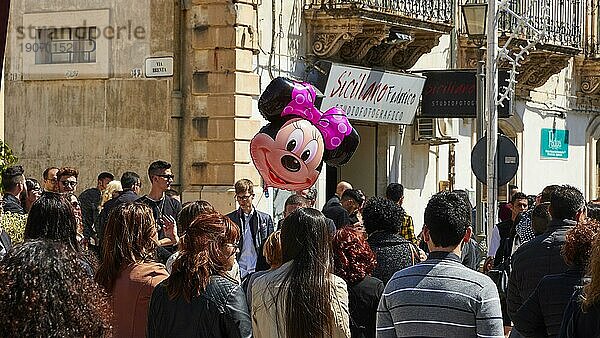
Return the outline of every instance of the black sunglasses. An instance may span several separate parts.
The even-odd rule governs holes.
[[[61,181],[59,182],[65,186],[76,186],[77,184],[77,182],[71,181]]]
[[[154,175],[160,177],[167,179],[174,179],[175,176],[173,175],[164,174],[162,175]]]

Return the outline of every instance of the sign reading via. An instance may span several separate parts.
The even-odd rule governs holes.
[[[541,158],[550,159],[568,159],[568,152],[569,134],[568,130],[554,129],[543,128],[541,131]]]
[[[173,57],[162,57],[158,58],[147,58],[145,61],[145,73],[146,77],[164,77],[173,76]]]

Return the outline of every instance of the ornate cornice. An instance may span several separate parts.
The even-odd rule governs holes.
[[[421,20],[412,20],[404,17],[387,14],[383,19],[376,20],[355,8],[347,11],[333,11],[312,9],[305,11],[309,44],[309,55],[315,58],[366,66],[381,66],[389,69],[404,70],[411,68],[423,54],[430,52],[432,48],[439,44],[439,39],[441,35],[449,32],[453,26],[436,23],[428,23]],[[408,38],[404,40],[389,41],[390,30],[399,33]]]

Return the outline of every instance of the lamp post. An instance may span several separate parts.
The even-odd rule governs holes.
[[[485,120],[484,112],[485,110],[485,99],[484,95],[485,85],[485,62],[483,59],[485,48],[483,47],[486,39],[487,3],[464,3],[461,8],[468,38],[477,46],[477,68],[476,105],[477,109],[476,116],[476,131],[478,139],[483,137],[484,124]],[[483,184],[478,180],[476,180],[476,229],[475,229],[480,241],[485,234],[485,230],[483,224],[484,210],[482,202]]]

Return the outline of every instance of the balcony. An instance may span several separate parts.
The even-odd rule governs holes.
[[[545,84],[552,75],[557,74],[568,65],[571,58],[580,54],[583,48],[582,34],[585,20],[583,6],[581,0],[549,0],[549,7],[544,14],[543,1],[534,0],[509,0],[509,8],[516,13],[525,16],[530,24],[538,30],[545,30],[546,34],[545,38],[536,45],[536,49],[530,52],[520,64],[518,68],[517,84],[516,89],[518,94],[528,96],[530,91]],[[515,18],[503,11],[498,20],[499,46],[503,45],[514,32],[516,37],[511,44],[510,49],[518,52],[519,46],[527,44],[527,40],[534,38],[534,30],[521,27]],[[459,67],[468,68],[474,68],[477,61],[477,46],[467,39],[465,30],[461,27],[459,40],[460,44],[459,59],[462,63]],[[506,62],[500,67],[510,67]]]
[[[443,0],[306,0],[304,10],[309,40],[309,57],[371,67],[376,66],[390,69],[403,70],[411,68],[423,54],[427,53],[439,43],[439,38],[453,29],[453,1]]]
[[[585,3],[585,23],[583,32],[585,39],[583,55],[575,60],[575,74],[579,74],[579,78],[577,82],[577,90],[578,104],[585,106],[592,106],[596,107],[600,105],[600,26],[598,12],[599,0],[587,0]]]

